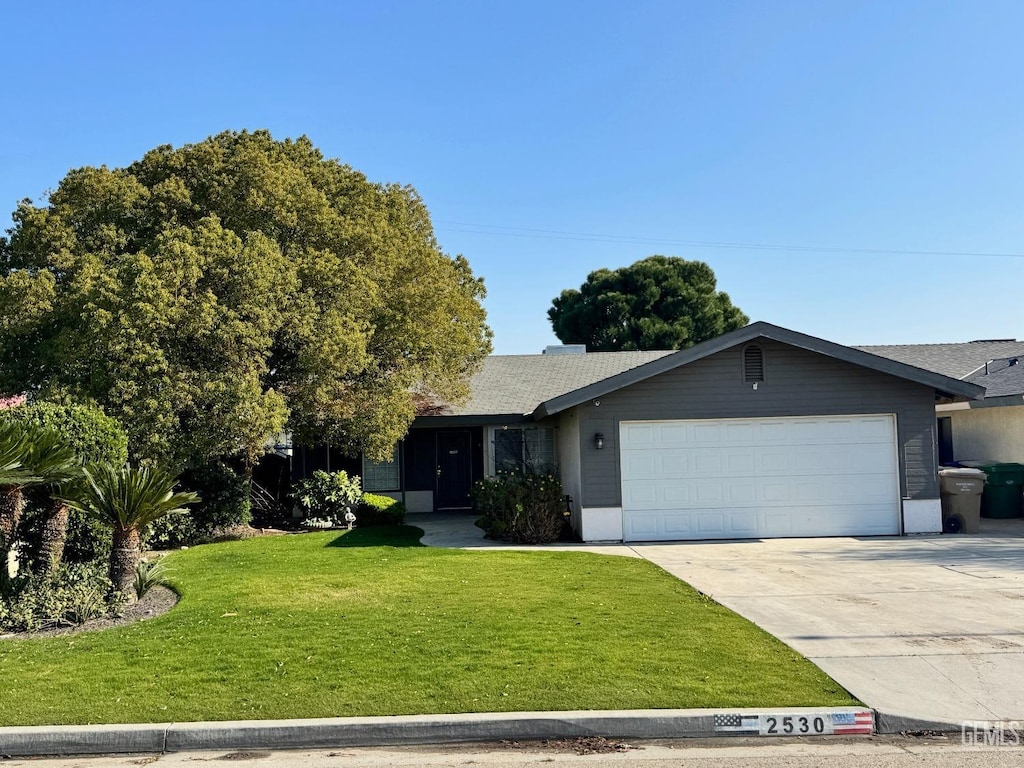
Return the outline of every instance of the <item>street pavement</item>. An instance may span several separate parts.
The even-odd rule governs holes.
[[[505,744],[395,748],[349,748],[332,750],[183,752],[162,755],[43,759],[3,761],[4,768],[136,768],[151,765],[155,768],[194,768],[203,763],[249,768],[463,768],[474,765],[486,768],[523,768],[529,766],[559,766],[566,768],[750,768],[761,765],[767,768],[915,768],[1018,768],[1024,761],[1024,746],[962,747],[960,736],[934,738],[875,738],[774,741],[724,740],[715,741],[638,743],[629,745],[626,751],[579,755],[568,745],[546,747],[536,744],[509,745]]]

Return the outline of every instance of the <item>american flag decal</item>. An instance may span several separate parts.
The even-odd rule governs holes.
[[[833,734],[873,734],[874,722],[873,712],[869,710],[852,712],[838,712],[830,714]]]
[[[717,732],[740,733],[750,733],[755,734],[759,732],[759,718],[756,716],[746,716],[738,714],[714,715],[714,730]]]

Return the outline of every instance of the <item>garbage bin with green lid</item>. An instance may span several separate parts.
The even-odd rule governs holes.
[[[985,487],[986,476],[980,469],[966,468],[948,468],[940,470],[939,474],[943,532],[948,533],[975,533],[979,531],[982,494]]]
[[[981,504],[981,517],[1004,519],[1021,517],[1024,512],[1024,464],[1003,462],[961,461],[962,466],[979,469],[986,474],[987,478]]]

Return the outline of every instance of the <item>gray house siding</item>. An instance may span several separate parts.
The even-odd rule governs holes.
[[[621,490],[618,439],[620,421],[634,420],[767,417],[895,413],[897,421],[901,495],[913,499],[933,499],[938,497],[935,433],[935,389],[775,341],[762,340],[765,380],[755,389],[743,381],[742,344],[598,398],[600,405],[592,401],[578,407],[580,433],[582,507],[621,507]],[[600,432],[604,437],[604,450],[595,449],[594,434]]]

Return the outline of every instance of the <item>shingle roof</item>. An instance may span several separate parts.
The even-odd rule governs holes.
[[[960,343],[900,345],[882,345],[860,346],[856,348],[867,352],[955,378],[963,379],[992,360],[1016,356],[1024,356],[1024,342],[1006,340],[1002,341],[976,341]]]
[[[640,351],[554,355],[494,355],[485,359],[482,370],[471,380],[471,397],[465,404],[445,409],[444,415],[485,415],[530,414],[541,403],[653,361],[670,354],[670,351]]]
[[[673,350],[573,354],[493,355],[485,359],[482,370],[472,378],[470,399],[461,406],[440,406],[431,416],[494,416],[535,414],[539,405],[561,398],[673,354]],[[866,346],[852,348],[931,372],[958,379],[963,378],[994,358],[1020,354],[1024,362],[1024,342],[971,342],[960,344],[898,345]],[[679,357],[683,363],[690,355],[717,348],[716,343],[737,343],[733,336],[755,333],[779,338],[788,343],[800,343],[801,339],[817,342],[831,349],[842,350],[846,348],[763,323],[757,323],[702,345]]]
[[[967,377],[967,381],[986,387],[985,398],[1018,395],[1024,393],[1024,355],[1020,358],[1015,356],[991,361],[989,365]]]

